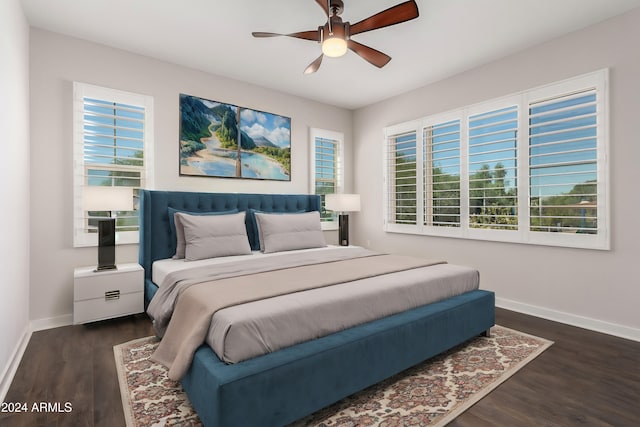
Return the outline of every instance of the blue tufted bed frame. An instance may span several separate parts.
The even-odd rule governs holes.
[[[197,350],[191,367],[182,381],[183,388],[206,427],[255,426],[280,426],[290,423],[487,331],[494,325],[494,292],[478,290],[394,315],[232,365],[224,364],[205,343]],[[151,266],[154,261],[172,256],[176,249],[170,237],[167,207],[192,211],[219,211],[256,209],[268,212],[294,212],[320,210],[319,196],[183,192],[141,190],[139,262],[145,269],[145,308],[158,288],[151,280]],[[258,249],[257,231],[248,217],[247,230],[252,249]]]

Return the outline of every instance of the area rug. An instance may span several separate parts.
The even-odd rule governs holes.
[[[320,427],[375,426],[444,426],[483,397],[540,354],[551,345],[550,341],[496,325],[492,330],[491,337],[478,337],[466,343],[317,412],[291,425],[297,427],[316,426]],[[114,351],[127,427],[196,426],[202,425],[181,387],[180,383],[168,379],[166,368],[149,360],[158,343],[155,337],[147,337],[115,346]]]

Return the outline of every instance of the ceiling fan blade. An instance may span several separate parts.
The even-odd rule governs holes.
[[[377,50],[364,45],[354,41],[355,40],[347,40],[347,47],[367,61],[372,64],[379,68],[381,68],[387,64],[391,59],[391,57]]]
[[[283,34],[267,32],[252,32],[253,36],[258,38],[267,37],[274,37],[283,36],[296,38],[314,41],[319,41],[319,34],[318,30],[313,30],[311,31],[306,31],[294,33],[287,34]]]
[[[376,14],[357,23],[350,26],[350,34],[353,35],[393,25],[417,18],[419,15],[418,7],[414,0],[410,0],[392,7]]]
[[[304,71],[304,74],[311,74],[317,71],[319,68],[321,64],[324,55],[322,53],[318,58],[313,61]]]
[[[329,14],[328,3],[326,0],[315,0],[318,5],[323,9],[326,16],[330,15]]]

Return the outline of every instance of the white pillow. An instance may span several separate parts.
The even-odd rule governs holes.
[[[325,247],[326,243],[321,229],[320,216],[318,211],[287,214],[280,213],[276,214],[259,213],[257,211],[255,214],[261,246],[261,250],[266,253],[312,248]]]
[[[184,230],[185,244],[185,260],[190,261],[225,256],[250,254],[251,250],[245,227],[245,211],[236,214],[205,216],[176,213],[179,218]]]

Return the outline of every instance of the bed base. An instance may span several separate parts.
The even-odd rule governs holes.
[[[282,426],[297,420],[337,401],[488,331],[494,324],[494,292],[477,290],[368,323],[233,365],[223,364],[208,346],[204,345],[197,350],[192,366],[182,381],[186,393],[206,427],[261,426]]]

